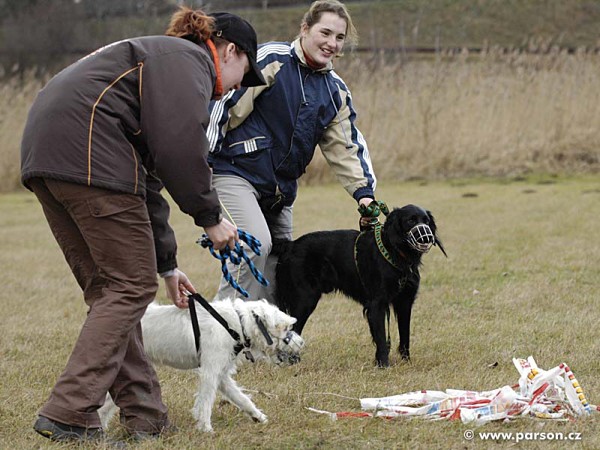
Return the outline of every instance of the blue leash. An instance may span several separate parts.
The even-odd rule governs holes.
[[[240,265],[242,260],[246,262],[251,272],[261,285],[268,286],[269,282],[255,266],[238,242],[233,251],[228,247],[222,250],[217,253],[214,248],[213,243],[205,234],[196,242],[204,248],[208,248],[213,257],[221,261],[221,270],[225,279],[228,283],[245,297],[249,297],[248,292],[237,283],[227,269],[227,260],[229,259],[233,265]],[[238,229],[239,238],[249,246],[256,255],[261,255],[260,249],[261,242],[249,233]]]

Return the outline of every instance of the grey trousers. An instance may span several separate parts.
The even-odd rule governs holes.
[[[155,371],[144,350],[140,322],[148,304],[154,299],[158,287],[152,229],[144,199],[138,196],[49,179],[30,179],[30,185],[40,202],[49,225],[83,293],[89,311],[66,367],[56,383],[46,403],[39,414],[67,425],[96,428],[102,426],[96,410],[103,404],[108,391],[121,410],[121,421],[129,430],[155,432],[168,425],[167,408],[162,402],[160,386]]]
[[[257,269],[263,273],[270,283],[266,288],[259,283],[244,262],[239,266],[228,264],[228,269],[238,284],[248,291],[250,301],[265,298],[271,303],[275,303],[275,270],[278,258],[270,254],[273,239],[292,239],[292,207],[284,207],[281,213],[274,217],[266,218],[259,206],[260,193],[247,181],[240,177],[228,175],[213,175],[213,184],[217,191],[223,208],[223,215],[239,228],[249,233],[261,241],[261,256],[256,256],[249,247],[244,249]],[[215,299],[223,299],[229,297],[243,297],[222,277]]]

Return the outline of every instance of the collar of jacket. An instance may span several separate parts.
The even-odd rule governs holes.
[[[216,76],[216,80],[214,89],[213,94],[213,98],[218,97],[218,98],[222,97],[223,93],[223,89],[222,82],[220,61],[216,47],[214,43],[211,39],[206,40],[206,44],[210,51],[212,56],[215,68]]]
[[[292,55],[304,66],[316,72],[328,72],[333,70],[333,65],[332,61],[328,62],[326,66],[322,68],[317,70],[313,69],[307,64],[305,55],[300,42],[300,37],[292,43]]]

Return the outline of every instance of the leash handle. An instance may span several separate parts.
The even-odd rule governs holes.
[[[235,289],[245,297],[249,297],[249,293],[236,282],[230,273],[227,267],[227,260],[236,265],[240,265],[242,260],[246,262],[251,272],[260,284],[267,286],[270,284],[264,276],[256,267],[244,250],[237,242],[233,251],[228,246],[217,253],[214,248],[213,242],[205,234],[196,242],[204,248],[208,248],[212,256],[221,261],[221,269],[224,279]],[[238,229],[238,237],[249,246],[256,255],[260,255],[261,242],[249,233]]]
[[[377,218],[382,212],[385,216],[389,215],[389,209],[384,201],[373,200],[368,206],[361,204],[358,209],[359,214],[360,213],[361,217]]]
[[[362,205],[364,204],[359,205],[358,210],[362,218],[369,218],[369,223],[366,225],[362,225],[362,220],[359,221],[359,227],[361,231],[366,231],[372,229],[377,226],[381,224],[378,219],[378,218],[382,212],[386,217],[389,213],[389,210],[385,202],[381,201],[373,200],[368,206]]]

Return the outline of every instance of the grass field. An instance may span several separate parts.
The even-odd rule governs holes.
[[[245,448],[367,448],[454,449],[514,447],[514,441],[465,441],[462,433],[471,427],[455,422],[428,422],[417,420],[346,419],[333,422],[304,408],[311,407],[332,411],[359,411],[358,398],[386,396],[422,389],[443,390],[447,388],[487,390],[515,383],[519,377],[510,359],[532,355],[543,369],[568,362],[592,404],[600,403],[597,302],[600,291],[600,233],[596,225],[600,212],[600,183],[597,178],[540,176],[524,179],[470,180],[446,182],[382,182],[377,195],[390,205],[417,203],[433,211],[448,255],[447,259],[435,248],[424,257],[421,292],[413,310],[411,364],[401,363],[394,354],[391,369],[375,369],[373,361],[374,351],[360,305],[335,295],[324,298],[304,330],[307,347],[301,364],[288,368],[273,368],[263,365],[244,365],[237,378],[241,385],[255,392],[254,401],[271,419],[267,425],[257,425],[228,405],[217,405],[213,418],[214,434],[207,436],[196,432],[190,413],[195,380],[193,374],[160,367],[159,371],[165,400],[180,432],[167,440],[135,446],[140,449]],[[46,399],[69,354],[85,314],[81,295],[48,229],[33,194],[13,193],[0,195],[0,268],[2,316],[0,323],[0,449],[55,448],[34,433],[31,427],[37,411]],[[356,227],[355,203],[336,185],[302,187],[295,209],[295,235],[321,229]],[[180,245],[180,266],[207,297],[215,293],[219,274],[218,263],[194,243],[200,232],[189,218],[174,210],[172,220]],[[489,424],[475,431],[581,433],[581,442],[527,441],[526,448],[600,448],[600,428],[597,416],[568,423],[523,419],[507,424]],[[398,345],[398,337],[392,333],[393,347]]]

